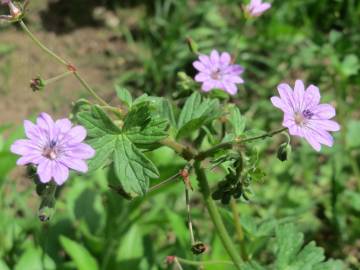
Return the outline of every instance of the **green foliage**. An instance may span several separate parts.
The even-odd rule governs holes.
[[[201,126],[218,117],[219,115],[218,109],[219,105],[219,101],[215,99],[211,100],[212,99],[203,99],[198,92],[194,92],[186,101],[181,111],[178,121],[178,130],[177,137],[179,138],[190,135],[194,131],[200,128]]]
[[[77,269],[82,270],[98,270],[99,268],[97,262],[91,255],[83,246],[76,242],[64,236],[60,236],[60,241],[67,254],[71,257],[75,264]]]
[[[302,270],[323,269],[341,269],[341,263],[334,261],[324,262],[325,258],[323,249],[319,247],[318,248],[314,242],[309,243],[303,247],[304,237],[302,233],[296,230],[295,226],[292,224],[286,224],[278,227],[276,231],[276,260],[274,264],[275,269],[283,270],[284,269]]]
[[[79,122],[89,131],[88,135],[93,139],[89,139],[89,144],[93,146],[96,151],[95,157],[89,161],[89,169],[92,171],[101,168],[109,162],[113,162],[114,166],[115,174],[122,189],[132,197],[145,194],[149,187],[149,179],[159,177],[159,174],[155,166],[134,144],[149,144],[154,143],[166,136],[166,130],[167,126],[166,121],[157,122],[158,120],[151,117],[148,103],[140,103],[132,108],[127,115],[122,128],[116,126],[113,122],[99,106],[92,106],[90,111],[79,112],[78,117]]]

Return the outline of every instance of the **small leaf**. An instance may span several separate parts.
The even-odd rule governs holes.
[[[159,173],[157,169],[153,163],[124,135],[119,135],[115,146],[114,165],[115,173],[117,177],[120,182],[122,187],[126,193],[141,195],[144,195],[148,189],[149,185],[149,178],[159,178]]]
[[[81,245],[78,243],[64,236],[60,236],[60,242],[63,247],[68,255],[71,257],[75,264],[77,269],[80,270],[98,270],[99,268],[97,262],[94,257],[90,254],[90,252]]]
[[[245,119],[241,114],[241,113],[238,107],[234,106],[231,106],[230,109],[230,113],[229,120],[234,129],[235,135],[238,136],[242,135],[245,129],[246,124]]]
[[[182,110],[179,117],[178,124],[178,131],[177,138],[183,137],[187,135],[214,119],[220,115],[218,112],[219,102],[217,99],[211,100],[213,99],[206,99],[202,101],[201,96],[198,92],[194,92],[186,101]]]
[[[132,105],[132,97],[129,91],[126,89],[118,85],[116,85],[115,88],[118,98],[129,107],[133,106]]]
[[[149,123],[151,119],[150,111],[148,102],[145,102],[133,107],[128,113],[124,121],[123,131],[126,133],[126,132],[131,130],[135,128],[136,129],[141,130],[145,128]]]

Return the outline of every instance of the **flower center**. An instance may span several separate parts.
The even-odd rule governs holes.
[[[56,143],[53,139],[49,144],[49,145],[44,148],[43,151],[43,156],[47,158],[52,160],[56,159],[58,155],[57,150],[55,146],[56,146]]]
[[[211,78],[215,80],[220,80],[221,78],[221,73],[219,69],[217,69],[211,73]]]
[[[305,110],[301,113],[302,112],[296,112],[294,118],[296,124],[299,125],[304,125],[305,121],[311,119],[314,114],[314,113],[307,109]]]
[[[311,119],[314,114],[314,112],[313,114],[310,110],[306,109],[307,110],[304,110],[302,114],[303,114],[303,116],[307,119]]]

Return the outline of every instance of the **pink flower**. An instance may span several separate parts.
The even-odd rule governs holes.
[[[336,114],[334,107],[329,104],[319,104],[321,96],[320,95],[319,88],[313,85],[308,86],[305,91],[304,83],[300,80],[296,80],[294,90],[287,84],[280,84],[277,88],[281,98],[275,96],[271,98],[272,105],[284,111],[283,126],[288,128],[291,135],[298,136],[306,139],[311,146],[317,151],[321,151],[321,143],[330,147],[334,144],[333,138],[329,132],[330,131],[339,131],[340,127],[338,123],[330,119],[334,117]]]
[[[37,173],[42,183],[48,183],[52,178],[60,186],[69,178],[69,168],[83,173],[88,171],[88,166],[84,160],[91,158],[95,155],[94,149],[83,142],[86,137],[87,133],[84,127],[80,126],[73,126],[69,119],[61,119],[54,122],[50,115],[41,112],[35,124],[25,119],[24,124],[25,132],[28,139],[23,139],[15,141],[11,147],[11,151],[16,154],[23,156],[17,160],[17,165],[23,165],[32,164],[37,165]]]
[[[251,0],[251,1],[245,8],[246,11],[250,16],[255,17],[262,15],[262,13],[263,13],[270,8],[271,8],[271,4],[269,3],[263,3],[262,0]]]
[[[236,84],[244,83],[244,81],[239,75],[244,72],[244,68],[239,65],[232,64],[230,54],[226,52],[222,52],[221,54],[216,50],[212,50],[210,56],[204,55],[200,55],[198,60],[193,62],[193,66],[200,72],[195,76],[195,80],[202,83],[202,89],[204,92],[208,92],[214,89],[221,89],[227,92],[232,95],[236,94],[238,90]]]
[[[4,5],[7,4],[9,8],[10,14],[11,15],[0,15],[0,19],[1,19],[9,21],[18,19],[20,16],[22,14],[20,9],[10,0],[0,0],[1,1],[0,3]]]

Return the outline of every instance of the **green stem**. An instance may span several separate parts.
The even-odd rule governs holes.
[[[197,178],[200,187],[200,191],[204,198],[206,207],[223,245],[233,262],[236,268],[239,270],[241,269],[242,260],[237,252],[236,248],[229,235],[222,220],[221,216],[217,207],[215,203],[212,199],[210,189],[204,170],[200,166],[200,161],[196,161],[194,165]]]
[[[46,80],[45,81],[44,83],[47,84],[49,84],[59,80],[73,73],[70,71],[68,71],[59,75]]]
[[[177,153],[183,157],[184,159],[189,160],[193,159],[196,155],[196,151],[192,148],[179,143],[175,141],[170,138],[167,138],[159,142],[163,145],[168,147],[172,149]]]
[[[188,265],[197,266],[212,265],[221,264],[232,265],[234,264],[230,261],[215,260],[213,261],[194,261],[186,259],[180,258],[181,257],[176,257],[176,258],[180,263]]]
[[[236,200],[233,198],[231,198],[230,203],[230,208],[231,208],[234,221],[235,228],[240,245],[240,249],[241,255],[244,261],[246,261],[248,260],[248,256],[247,252],[245,248],[244,241],[244,234],[240,221],[240,217],[239,212],[237,208]]]
[[[260,139],[264,139],[268,137],[271,137],[286,130],[288,128],[283,128],[276,130],[265,134],[253,137],[237,140],[221,143],[204,151],[199,153],[195,158],[197,160],[202,160],[210,156],[216,152],[222,149],[229,149],[233,147],[233,145],[239,145]]]
[[[66,66],[68,65],[68,62],[63,59],[59,56],[53,52],[43,44],[41,42],[29,29],[26,25],[21,19],[19,22],[19,23],[21,27],[36,44],[38,46],[44,51],[59,62],[60,63]]]
[[[99,96],[97,94],[90,86],[80,75],[78,72],[73,72],[74,76],[76,77],[86,90],[90,93],[104,106],[108,106],[110,105]]]

